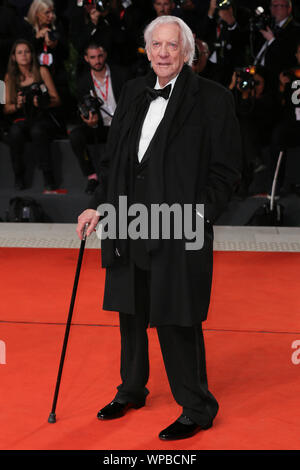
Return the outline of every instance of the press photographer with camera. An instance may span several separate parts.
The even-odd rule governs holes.
[[[284,187],[286,164],[286,151],[291,148],[300,146],[300,90],[299,86],[300,74],[300,41],[298,41],[295,54],[297,65],[280,73],[279,80],[278,101],[280,108],[280,119],[272,132],[270,150],[270,166],[269,170],[271,178],[269,186],[269,193],[271,193],[272,185],[272,179],[274,175],[279,155],[282,150],[283,152],[278,174],[276,195],[283,195],[286,191],[290,191],[292,188]]]
[[[288,69],[296,64],[295,55],[295,48],[300,36],[300,27],[294,20],[292,14],[292,4],[291,0],[271,0],[270,7],[271,17],[262,12],[257,11],[253,21],[256,34],[254,43],[255,55],[254,64],[264,66],[270,71],[273,82],[274,89],[278,89],[278,77],[281,72]]]
[[[238,192],[238,196],[245,197],[250,195],[249,188],[254,178],[254,174],[266,168],[266,163],[263,157],[262,149],[270,144],[272,132],[274,127],[278,121],[280,111],[277,98],[271,87],[271,80],[268,72],[263,66],[248,66],[250,67],[236,68],[229,87],[235,98],[236,111],[239,122],[242,141],[242,146],[243,166],[241,183]]]
[[[5,77],[6,91],[6,103],[3,109],[10,122],[8,140],[15,179],[15,188],[20,190],[25,188],[24,176],[25,172],[24,152],[26,140],[31,140],[34,146],[34,152],[40,168],[43,172],[45,189],[50,191],[56,189],[51,161],[51,142],[57,131],[57,123],[51,118],[50,109],[60,105],[60,99],[49,71],[46,67],[38,65],[33,47],[28,41],[22,39],[15,42],[10,55],[7,73]]]
[[[110,63],[119,65],[124,62],[124,57],[122,57],[123,43],[127,41],[127,36],[125,31],[115,13],[111,1],[107,0],[79,0],[73,9],[70,24],[70,39],[78,54],[77,77],[86,69],[86,64],[83,59],[86,46],[92,41],[96,42],[104,47],[108,55]]]
[[[42,66],[48,67],[58,92],[65,107],[65,114],[69,107],[71,98],[70,97],[68,81],[68,77],[65,66],[65,62],[68,57],[69,53],[68,39],[61,22],[57,20],[53,0],[33,0],[21,26],[20,37],[25,39],[33,44],[39,64]],[[63,121],[63,115],[59,118]]]
[[[232,0],[210,0],[208,12],[202,23],[202,39],[208,43],[211,53],[209,60],[218,65],[222,79],[221,81],[223,85],[228,86],[230,82],[235,66],[243,65],[244,61],[243,36],[235,16]]]
[[[85,190],[86,194],[92,194],[98,185],[98,180],[97,169],[94,164],[88,150],[88,145],[97,144],[98,157],[100,160],[105,150],[105,145],[113,114],[124,83],[130,78],[128,69],[114,65],[108,65],[106,61],[107,57],[107,53],[104,47],[95,42],[91,42],[87,47],[84,54],[84,59],[88,65],[89,70],[82,75],[78,81],[77,89],[78,95],[78,106],[81,123],[70,132],[70,140],[72,148],[78,160],[82,172],[88,179],[87,186]]]

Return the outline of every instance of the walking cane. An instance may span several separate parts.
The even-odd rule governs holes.
[[[88,227],[88,224],[85,224],[83,231],[83,237],[81,241],[80,249],[78,259],[77,266],[73,288],[68,317],[65,332],[64,340],[62,349],[60,362],[56,384],[51,413],[50,414],[48,420],[49,423],[56,423],[56,415],[55,413],[61,379],[64,362],[69,334],[74,306],[76,295],[79,278],[82,261],[85,246],[86,238],[86,231]]]

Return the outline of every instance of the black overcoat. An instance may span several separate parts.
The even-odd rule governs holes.
[[[189,66],[184,65],[175,84],[163,119],[151,143],[151,153],[147,191],[149,203],[188,204],[204,203],[205,207],[205,218],[210,221],[205,223],[205,241],[202,250],[193,251],[184,249],[186,240],[161,240],[148,245],[151,256],[150,326],[166,325],[192,326],[206,320],[210,300],[213,260],[213,233],[212,224],[226,206],[240,177],[240,140],[238,123],[235,115],[233,99],[230,92],[218,84],[195,75]],[[127,82],[123,89],[112,124],[108,140],[106,159],[109,165],[109,171],[103,170],[101,183],[91,202],[89,207],[95,209],[102,202],[116,203],[119,195],[126,195],[127,187],[130,131],[137,125],[146,86],[155,86],[156,77],[152,71],[148,75]],[[102,264],[106,269],[106,282],[103,306],[105,310],[119,311],[131,314],[135,313],[134,279],[135,271],[131,262],[123,255],[121,241],[102,240]]]

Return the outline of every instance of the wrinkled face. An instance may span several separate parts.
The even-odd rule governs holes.
[[[99,48],[92,48],[88,49],[85,55],[85,59],[88,64],[90,65],[91,69],[97,72],[101,71],[104,68],[107,55],[103,48],[101,47],[97,47]]]
[[[51,25],[52,21],[53,23],[55,13],[54,12],[54,8],[50,7],[46,9],[41,9],[37,14],[38,21],[40,26],[47,25]]]
[[[173,2],[172,0],[155,0],[153,6],[156,12],[157,16],[168,15],[170,15],[173,8],[174,7]]]
[[[15,52],[14,57],[17,64],[22,66],[26,66],[31,64],[32,58],[31,52],[29,48],[26,44],[18,44],[15,50]]]
[[[160,85],[164,86],[178,74],[181,70],[187,57],[185,57],[182,45],[181,37],[181,33],[178,25],[173,23],[174,24],[164,24],[156,27],[153,32],[151,42],[147,51],[147,55],[154,71],[158,77]]]
[[[271,9],[271,14],[275,19],[276,23],[278,23],[283,20],[290,15],[291,12],[291,8],[286,0],[272,0],[271,2],[270,11]]]

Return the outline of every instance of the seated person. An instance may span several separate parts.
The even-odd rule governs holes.
[[[86,109],[85,116],[82,112],[83,107],[79,106],[81,111],[80,116],[81,120],[81,124],[70,132],[70,140],[72,148],[77,158],[83,174],[88,178],[88,183],[86,189],[87,194],[92,194],[98,184],[98,177],[96,169],[89,154],[87,144],[99,144],[98,146],[100,153],[104,153],[109,128],[123,84],[129,77],[127,69],[114,65],[108,66],[106,61],[107,57],[107,53],[103,46],[96,43],[90,43],[85,50],[84,58],[90,69],[80,77],[77,88],[78,94],[78,103],[81,105],[87,99],[93,102],[92,110]]]
[[[5,77],[6,89],[6,102],[4,106],[4,112],[10,120],[11,124],[9,129],[8,140],[15,179],[15,188],[20,190],[25,188],[24,175],[25,170],[23,156],[26,140],[31,139],[34,145],[34,152],[44,176],[45,189],[50,191],[56,189],[51,162],[51,141],[54,137],[57,130],[57,125],[51,117],[49,108],[60,106],[60,99],[49,71],[46,67],[40,67],[37,62],[32,45],[24,40],[19,40],[13,45],[9,60],[7,73]]]

